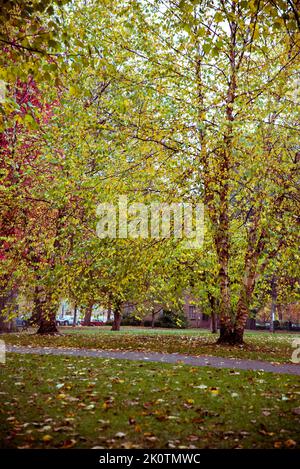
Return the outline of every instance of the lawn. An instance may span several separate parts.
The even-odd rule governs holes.
[[[7,363],[1,366],[0,448],[89,448],[93,447],[114,448],[299,448],[300,414],[299,402],[300,384],[298,377],[260,372],[193,368],[185,365],[160,364],[84,358],[7,354]]]
[[[292,343],[300,334],[258,332],[252,331],[245,333],[245,345],[237,347],[226,347],[215,344],[217,336],[205,330],[181,330],[175,329],[171,330],[159,329],[155,330],[138,328],[125,328],[118,332],[112,331],[104,327],[94,327],[86,328],[82,327],[72,328],[61,327],[59,336],[38,336],[34,334],[34,330],[13,334],[2,334],[0,338],[8,344],[49,347],[50,346],[113,350],[120,350],[173,353],[178,353],[192,355],[206,355],[237,358],[259,359],[271,362],[286,363],[290,362],[293,350]]]

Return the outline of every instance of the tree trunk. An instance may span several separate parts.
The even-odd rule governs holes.
[[[276,282],[275,277],[273,277],[271,283],[271,299],[272,297],[270,316],[270,332],[276,333],[275,332],[275,330],[274,323],[276,311],[277,299],[277,293]]]
[[[77,322],[77,304],[75,304],[74,307],[73,323],[73,327],[75,327]]]
[[[151,323],[151,327],[154,328],[155,328],[155,311],[152,311]]]
[[[218,219],[218,224],[216,228],[215,239],[215,243],[219,266],[218,278],[220,289],[220,305],[219,309],[220,323],[220,336],[217,343],[225,343],[232,344],[233,338],[233,324],[231,310],[231,297],[230,293],[229,266],[230,237],[229,230],[229,184],[228,180],[230,153],[230,136],[225,138],[226,148],[221,158],[220,165],[221,174],[223,174],[222,183],[220,189],[220,209]]]
[[[234,101],[236,84],[235,75],[235,44],[232,43],[230,59],[231,65],[231,75],[227,95],[226,118],[228,122],[228,127],[224,139],[225,147],[224,151],[220,153],[219,172],[212,171],[212,167],[207,147],[207,136],[205,130],[202,125],[199,134],[201,149],[200,158],[203,169],[204,189],[204,202],[211,222],[216,231],[214,232],[213,236],[218,258],[219,265],[218,282],[220,289],[220,303],[219,307],[220,327],[220,336],[218,340],[219,343],[225,343],[230,339],[233,329],[231,317],[231,307],[229,285],[228,267],[229,257],[229,172],[231,156],[232,122],[234,118],[232,109]],[[202,58],[200,52],[196,65],[196,70],[199,106],[199,123],[203,123],[206,115],[206,107],[204,103],[204,88],[202,78]],[[216,196],[215,185],[219,185],[218,190],[219,200]]]
[[[0,333],[5,333],[16,332],[17,330],[16,322],[15,318],[11,319],[8,321],[7,322],[4,318],[0,317]]]
[[[229,278],[230,240],[229,200],[231,189],[229,186],[230,182],[230,174],[233,158],[233,153],[232,142],[234,134],[234,104],[236,96],[237,80],[237,69],[236,56],[237,52],[236,41],[236,37],[237,25],[235,17],[236,13],[236,3],[232,2],[231,7],[231,11],[233,19],[230,22],[230,44],[229,48],[230,74],[226,96],[226,128],[223,135],[224,147],[221,153],[218,178],[220,178],[220,192],[219,196],[220,200],[218,210],[218,224],[215,239],[216,250],[218,256],[219,266],[220,304],[220,336],[217,343],[232,345],[238,343],[234,328],[231,309],[230,287]]]
[[[33,326],[39,326],[42,314],[42,304],[40,300],[41,288],[37,286],[36,286],[34,290],[33,310],[30,318],[29,319],[29,324]]]
[[[58,334],[58,330],[56,324],[57,305],[53,303],[52,299],[47,296],[44,300],[40,298],[40,307],[41,315],[39,323],[39,328],[36,334],[45,335],[51,335]]]
[[[210,305],[211,313],[211,332],[214,333],[212,334],[217,333],[217,316],[216,312],[217,308],[217,301],[215,297],[215,296],[210,293],[209,292],[208,297]]]
[[[156,315],[157,315],[163,311],[163,308],[160,308],[157,310],[156,311],[154,307],[151,312],[151,327],[154,328],[155,328],[155,319]]]
[[[219,312],[220,316],[220,335],[217,342],[219,344],[224,344],[233,345],[235,341],[234,331],[234,327],[232,322],[231,313],[231,309],[229,289],[229,280],[227,271],[228,259],[228,246],[224,253],[222,248],[219,257],[219,261],[221,265],[219,273],[220,289],[220,308]]]
[[[110,321],[111,320],[111,316],[112,310],[111,301],[109,301],[107,312],[107,321]]]
[[[215,311],[212,311],[211,314],[211,331],[213,334],[217,333],[217,319]]]
[[[87,307],[85,313],[83,325],[86,326],[90,326],[91,324],[91,320],[93,305],[93,303],[90,303]]]
[[[232,326],[225,325],[225,326],[221,324],[220,327],[220,335],[217,341],[217,344],[226,345],[232,345],[230,346],[238,345],[243,343],[243,338],[240,337],[232,327]]]
[[[243,282],[241,287],[240,296],[237,305],[237,310],[234,331],[237,343],[242,345],[244,332],[247,320],[249,316],[249,307],[254,289],[255,288],[258,257],[264,245],[264,235],[262,235],[259,240],[254,251],[252,248],[253,242],[250,238],[248,252],[246,256],[245,265],[245,273]],[[252,237],[254,233],[250,233],[250,237]],[[256,225],[254,222],[253,232]]]
[[[8,311],[6,311],[6,308],[10,308],[12,307],[12,303],[14,296],[14,292],[11,292],[9,295],[0,297],[0,332],[6,333],[9,332],[14,332],[17,330],[15,318],[9,319],[7,319]]]
[[[121,302],[119,301],[117,302],[116,303],[113,311],[114,315],[114,319],[111,330],[114,331],[118,331],[120,330],[121,320]]]
[[[248,297],[247,292],[246,289],[240,297],[237,304],[237,310],[235,326],[234,330],[237,342],[237,344],[242,344],[243,342],[243,337],[247,319],[249,316],[249,306],[250,294]]]

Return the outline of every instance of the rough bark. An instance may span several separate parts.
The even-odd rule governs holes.
[[[39,324],[39,328],[36,334],[45,335],[53,335],[59,333],[56,324],[57,305],[53,302],[51,297],[47,296],[46,298],[40,300],[40,309],[41,315]]]
[[[114,306],[113,310],[114,318],[111,330],[114,331],[118,331],[120,330],[121,322],[121,302],[119,301],[117,301]]]
[[[235,334],[239,343],[243,343],[243,336],[247,320],[249,316],[249,306],[251,301],[257,278],[257,267],[259,258],[264,249],[266,242],[266,233],[264,229],[259,233],[260,210],[258,209],[253,214],[251,227],[248,233],[248,246],[245,258],[244,276],[240,291],[240,295],[237,306],[235,325]]]
[[[91,303],[87,306],[84,317],[83,325],[88,326],[92,325],[91,324],[91,320],[93,305],[93,303]]]
[[[216,237],[215,239],[219,264],[219,271],[218,276],[220,288],[220,305],[219,309],[220,321],[220,336],[217,343],[227,343],[232,344],[234,340],[233,331],[234,328],[231,313],[231,305],[229,283],[228,267],[229,259],[229,243],[228,224],[228,207],[225,209],[227,213],[223,212],[220,216],[220,223],[217,229]],[[228,202],[224,200],[222,204],[224,206]],[[226,188],[224,191],[224,198],[227,191]]]
[[[221,323],[220,328],[220,335],[218,339],[217,343],[223,345],[228,345],[232,346],[242,344],[243,342],[243,337],[238,334],[234,329],[232,326],[228,327],[224,327]]]
[[[212,311],[211,314],[211,331],[213,334],[217,333],[217,317],[215,311]]]
[[[34,293],[33,308],[32,314],[30,318],[29,319],[29,324],[35,326],[39,326],[42,314],[42,306],[40,300],[40,289],[39,287],[35,287]]]

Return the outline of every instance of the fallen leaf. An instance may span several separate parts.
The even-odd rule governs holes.
[[[126,433],[121,432],[117,432],[115,435],[116,438],[124,438],[126,435]]]
[[[76,440],[74,439],[69,439],[71,440],[66,440],[64,441],[62,446],[60,447],[66,449],[72,448],[76,443]]]
[[[284,444],[287,448],[290,448],[296,446],[297,442],[292,439],[289,439],[285,441]]]

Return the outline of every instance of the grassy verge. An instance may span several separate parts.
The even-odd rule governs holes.
[[[8,354],[7,363],[1,366],[0,448],[82,448],[86,447],[121,448],[299,448],[300,410],[299,405],[300,383],[297,377],[259,372],[207,369],[202,369],[181,365],[168,365],[109,360],[51,356],[36,356]]]
[[[114,332],[101,328],[79,328],[71,329],[61,328],[61,335],[53,337],[35,335],[32,331],[15,334],[4,334],[0,337],[9,344],[29,346],[53,347],[68,347],[111,350],[146,351],[169,353],[178,353],[192,355],[206,355],[237,358],[258,359],[272,362],[289,363],[293,351],[292,342],[298,336],[294,334],[274,334],[255,332],[246,333],[245,340],[245,345],[238,347],[227,347],[216,345],[216,336],[202,331],[182,331],[170,332],[162,330],[156,332],[129,328],[119,332]]]

